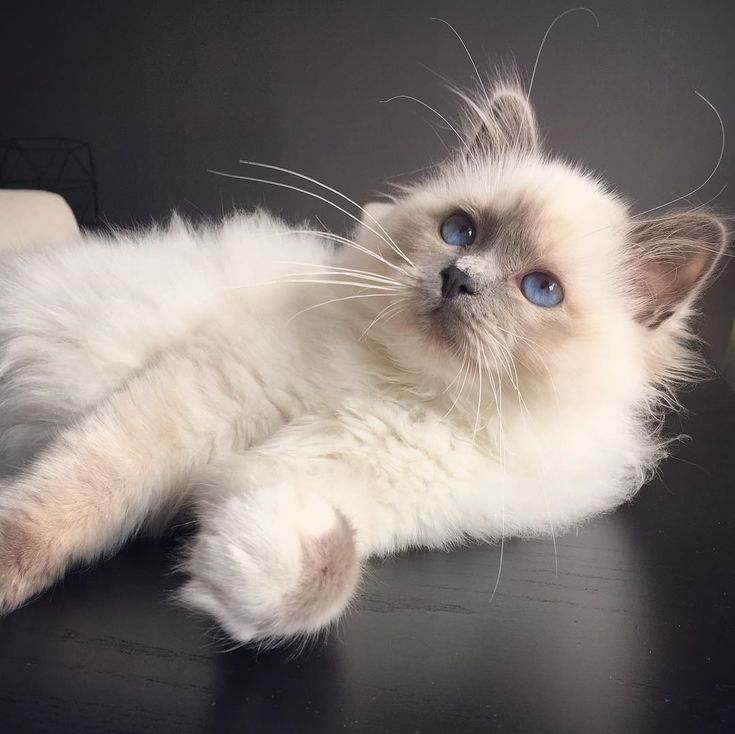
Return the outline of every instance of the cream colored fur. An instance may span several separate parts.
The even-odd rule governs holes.
[[[354,593],[363,559],[412,547],[444,548],[471,539],[496,541],[505,536],[557,533],[595,514],[610,510],[636,493],[665,451],[656,430],[657,411],[674,381],[690,374],[687,321],[692,304],[725,244],[724,229],[712,215],[702,212],[693,246],[699,260],[675,296],[664,289],[670,313],[653,325],[641,317],[641,304],[655,297],[635,248],[667,250],[666,242],[636,241],[636,224],[625,204],[592,176],[540,153],[533,115],[519,90],[505,85],[477,106],[478,137],[440,170],[364,216],[352,242],[338,248],[262,213],[239,214],[214,227],[192,228],[176,218],[163,229],[70,239],[64,246],[5,255],[0,262],[0,452],[17,470],[0,489],[0,607],[11,610],[59,578],[67,567],[111,552],[143,526],[162,527],[185,505],[196,514],[201,527],[181,565],[188,577],[180,596],[188,605],[212,615],[235,640],[246,641],[315,632],[338,617]],[[442,307],[439,270],[453,261],[474,274],[483,290],[440,326],[433,315]],[[459,251],[444,244],[438,234],[441,219],[458,208],[488,223],[483,248]],[[566,299],[555,309],[542,309],[523,299],[518,277],[543,267],[561,278]],[[655,260],[657,279],[666,274],[664,254]]]

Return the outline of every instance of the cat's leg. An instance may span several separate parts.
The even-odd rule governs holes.
[[[175,493],[185,479],[188,464],[196,460],[201,447],[189,447],[190,456],[174,450],[173,442],[164,438],[166,431],[176,430],[169,420],[139,414],[127,390],[61,434],[42,452],[28,469],[0,486],[0,612],[10,611],[60,578],[68,566],[80,562],[89,562],[116,549],[154,514],[172,509],[178,503]]]
[[[180,593],[184,603],[213,616],[233,638],[242,642],[310,633],[327,626],[346,609],[358,583],[360,564],[373,555],[384,555],[414,546],[443,548],[470,538],[500,538],[504,526],[503,509],[512,507],[503,494],[504,480],[496,465],[477,453],[469,441],[452,445],[450,436],[437,435],[444,425],[438,422],[429,431],[406,420],[380,421],[374,403],[372,409],[353,414],[354,422],[348,425],[332,414],[292,422],[255,450],[207,466],[192,486],[194,504],[200,508],[201,528],[181,566],[190,577]],[[389,425],[406,432],[398,441],[385,429]],[[427,448],[432,442],[442,450],[434,456]]]
[[[201,514],[199,532],[189,549],[182,567],[191,577],[180,591],[180,599],[188,606],[211,615],[232,638],[241,642],[272,640],[319,632],[340,616],[354,594],[360,574],[360,562],[351,527],[345,518],[331,503],[316,492],[287,484],[277,484],[229,494],[220,501],[208,505]],[[238,481],[233,473],[227,478],[219,477],[219,481]]]
[[[269,403],[262,384],[249,375],[239,353],[226,351],[206,340],[216,337],[214,329],[208,329],[201,339],[169,353],[56,438],[23,473],[0,485],[0,611],[11,610],[58,579],[69,565],[92,560],[116,548],[147,521],[172,513],[183,500],[183,489],[193,468],[221,450],[232,450],[234,430],[243,443],[255,439],[273,421],[282,420],[282,413]],[[240,398],[232,395],[231,381],[241,386],[245,394]]]

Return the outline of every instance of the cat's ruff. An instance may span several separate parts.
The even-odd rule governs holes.
[[[637,492],[665,452],[657,420],[676,383],[694,376],[698,361],[688,345],[691,310],[727,243],[722,221],[703,208],[659,214],[640,221],[592,175],[543,155],[527,95],[509,82],[467,107],[474,134],[446,165],[399,193],[394,200],[365,210],[352,241],[292,228],[264,213],[236,215],[217,226],[191,227],[177,219],[160,229],[70,240],[66,245],[6,254],[0,259],[0,451],[5,462],[21,468],[0,489],[0,608],[8,612],[58,579],[70,565],[108,554],[143,526],[164,527],[186,505],[201,525],[180,565],[188,577],[179,598],[213,617],[234,640],[249,641],[312,633],[337,619],[355,593],[363,559],[415,546],[444,548],[467,540],[548,534],[616,506]],[[442,271],[452,266],[466,275],[442,289]],[[535,274],[533,304],[520,288],[528,272]],[[537,289],[556,288],[545,302]],[[456,216],[444,237],[441,223]]]

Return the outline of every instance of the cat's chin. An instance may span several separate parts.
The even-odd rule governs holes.
[[[470,352],[470,345],[474,343],[471,327],[459,317],[451,314],[449,309],[440,305],[416,310],[410,315],[404,312],[401,327],[404,337],[397,339],[394,331],[388,339],[389,349],[397,363],[401,364],[411,373],[418,372],[445,384],[455,376],[456,372],[465,362],[465,356]],[[404,336],[411,332],[415,337],[409,340]]]
[[[466,319],[461,308],[456,307],[452,302],[442,301],[436,306],[427,311],[423,319],[426,332],[434,345],[454,353],[465,348],[470,338],[471,328]]]

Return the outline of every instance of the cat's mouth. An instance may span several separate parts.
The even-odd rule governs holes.
[[[429,332],[433,339],[439,341],[446,346],[454,348],[464,342],[469,326],[469,311],[466,306],[456,302],[456,299],[440,299],[438,303],[433,303],[426,311],[426,324]]]
[[[466,323],[472,315],[473,311],[466,299],[462,298],[439,298],[433,300],[429,307],[429,311],[435,318],[443,320],[450,320],[456,323]]]

